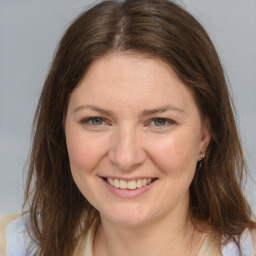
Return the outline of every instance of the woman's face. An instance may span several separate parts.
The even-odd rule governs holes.
[[[188,213],[189,197],[189,188],[195,172],[197,162],[200,158],[200,154],[205,152],[210,139],[207,122],[202,122],[197,105],[190,91],[177,77],[169,65],[159,59],[151,59],[136,55],[109,54],[98,59],[92,64],[78,87],[72,93],[69,102],[65,124],[66,138],[71,170],[75,182],[81,192],[87,199],[101,214],[101,218],[116,223],[127,225],[138,225],[167,217],[181,216]]]

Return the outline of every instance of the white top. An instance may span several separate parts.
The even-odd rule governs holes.
[[[31,241],[28,236],[26,232],[25,226],[23,222],[23,218],[21,217],[14,221],[9,224],[6,229],[7,251],[7,256],[25,256],[26,248],[30,241]],[[252,235],[250,231],[247,229],[241,234],[241,248],[244,256],[255,256],[254,251]],[[209,236],[207,236],[197,256],[218,256],[218,254],[214,248],[216,247],[214,243],[210,242]],[[92,226],[87,235],[84,241],[85,243],[85,247],[84,256],[93,256],[93,239],[96,228],[96,225],[92,225]],[[239,256],[237,247],[234,242],[229,242],[228,244],[222,247],[222,256]]]
[[[26,249],[27,247],[31,241],[26,231],[25,225],[23,221],[23,217],[20,217],[9,224],[7,225],[6,230],[7,251],[7,256],[25,256],[26,254]]]
[[[241,238],[241,249],[243,253],[244,256],[254,256],[254,249],[252,236],[251,232],[247,229],[242,233],[240,240]],[[223,256],[234,256],[238,255],[239,256],[239,252],[237,247],[235,243],[234,242],[230,242],[222,248],[222,252]]]
[[[7,255],[10,256],[22,256],[26,255],[26,248],[28,244],[28,243],[24,241],[28,241],[28,240],[25,236],[26,233],[24,223],[23,225],[22,217],[19,218],[7,225],[6,231],[7,249]]]

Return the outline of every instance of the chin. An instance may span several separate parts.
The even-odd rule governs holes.
[[[109,223],[110,222],[120,225],[125,226],[129,226],[131,227],[143,225],[143,224],[148,222],[150,220],[150,216],[147,215],[145,211],[142,211],[142,209],[136,209],[132,208],[127,209],[125,206],[122,210],[116,211],[118,210],[105,214],[104,217],[102,213],[100,218],[107,219]]]

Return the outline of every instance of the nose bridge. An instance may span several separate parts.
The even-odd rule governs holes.
[[[114,135],[113,144],[110,150],[109,155],[110,159],[113,164],[117,165],[119,169],[124,170],[128,170],[133,169],[137,166],[143,163],[145,159],[145,153],[143,149],[139,139],[139,135],[136,127],[131,124],[123,124],[118,127]]]

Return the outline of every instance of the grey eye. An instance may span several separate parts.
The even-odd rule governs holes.
[[[94,117],[95,118],[91,118],[91,120],[90,120],[92,125],[102,125],[104,121],[103,120],[102,118]]]
[[[158,119],[154,119],[153,121],[156,126],[162,126],[166,125],[167,120],[163,118],[156,118]]]

